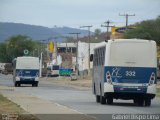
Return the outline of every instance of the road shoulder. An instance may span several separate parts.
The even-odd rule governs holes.
[[[88,116],[77,111],[62,105],[58,104],[59,103],[54,103],[37,97],[22,93],[15,91],[13,87],[9,89],[9,87],[0,86],[1,92],[0,90],[0,94],[1,94],[7,98],[11,101],[18,105],[28,113],[32,114],[39,118],[40,119],[45,120],[45,119],[49,120],[53,120],[53,117],[57,119],[54,120],[62,119],[69,120],[72,118],[73,119],[81,120],[86,119],[84,120],[89,120],[93,119]],[[65,118],[68,117],[67,119]],[[2,89],[3,87],[3,91]]]

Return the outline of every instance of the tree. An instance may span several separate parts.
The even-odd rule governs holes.
[[[98,36],[101,34],[101,30],[99,29],[95,29],[94,35],[97,37]]]
[[[124,37],[127,38],[138,38],[142,39],[155,40],[157,43],[158,44],[160,45],[160,15],[157,19],[151,20],[143,21],[134,25],[137,27],[134,29],[129,30],[125,33]]]
[[[77,41],[72,37],[66,37],[66,38],[65,42],[72,43]]]
[[[3,62],[8,62],[8,60],[9,56],[8,56],[6,47],[6,43],[1,43],[0,46],[0,61]]]
[[[26,36],[18,35],[19,36],[14,36],[5,41],[5,43],[0,44],[0,61],[3,62],[10,62],[15,58],[19,56],[23,56],[24,55],[23,51],[26,49],[29,50],[30,54],[31,54],[31,53],[34,49],[36,43],[32,41],[32,39]]]

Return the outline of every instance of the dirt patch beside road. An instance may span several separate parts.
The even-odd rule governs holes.
[[[0,93],[0,114],[1,114],[5,113],[3,114],[8,113],[24,113],[24,110],[17,105],[12,102],[2,95]]]
[[[39,119],[32,115],[28,114],[27,113],[27,112],[23,110],[20,106],[7,99],[7,98],[0,94],[0,120],[6,118],[7,120],[11,120],[13,118],[20,120],[39,120]]]
[[[68,86],[75,87],[79,89],[91,89],[92,85],[92,81],[91,78],[80,79],[72,81],[71,81],[70,77],[50,77],[46,78],[41,78],[40,80],[44,81],[42,80],[44,80],[49,82],[58,84],[59,85]]]

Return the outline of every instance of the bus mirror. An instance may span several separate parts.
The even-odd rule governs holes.
[[[93,54],[91,54],[90,57],[90,62],[94,61],[93,60]]]

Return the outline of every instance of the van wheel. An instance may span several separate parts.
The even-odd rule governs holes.
[[[137,99],[133,99],[134,104],[137,104],[138,102],[138,100]]]
[[[19,82],[18,86],[20,87],[21,85]]]
[[[96,102],[99,103],[100,101],[100,96],[98,95],[96,95]]]
[[[145,106],[150,106],[151,104],[151,99],[145,99],[144,103],[145,101]]]
[[[106,104],[106,98],[104,96],[100,96],[100,103],[102,104]]]
[[[107,104],[111,104],[109,105],[113,104],[113,99],[114,98],[111,97],[107,98]]]

